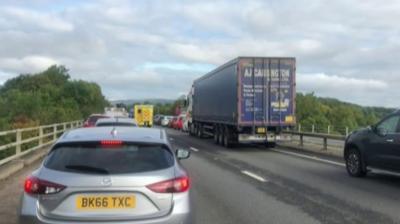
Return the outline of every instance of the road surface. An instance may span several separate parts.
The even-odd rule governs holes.
[[[329,158],[318,158],[313,155],[306,155],[280,148],[269,150],[262,147],[252,146],[239,146],[232,149],[227,149],[214,145],[211,139],[197,139],[179,131],[168,130],[169,137],[174,147],[189,149],[193,152],[191,158],[182,162],[187,169],[192,180],[191,194],[193,199],[194,219],[196,224],[217,223],[225,224],[260,223],[305,223],[309,224],[316,223],[400,223],[399,203],[400,199],[400,178],[391,176],[371,174],[366,179],[358,179],[348,177],[340,160]],[[18,198],[22,191],[22,183],[25,176],[39,164],[37,163],[9,179],[0,183],[0,197],[5,200],[0,205],[0,223],[15,223]]]

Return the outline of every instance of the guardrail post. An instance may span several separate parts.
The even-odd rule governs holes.
[[[43,127],[41,126],[39,126],[39,146],[42,146],[43,144]]]
[[[324,137],[323,140],[323,150],[327,150],[328,149],[327,138],[328,137]]]
[[[19,155],[21,152],[21,147],[22,135],[22,131],[19,129],[17,129],[16,132],[16,155]]]
[[[349,134],[349,129],[350,128],[346,127],[346,136],[350,135]]]
[[[53,125],[53,140],[56,140],[57,138],[57,124]]]
[[[304,144],[304,140],[303,142],[304,138],[303,140],[303,136],[304,135],[300,134],[300,146],[303,146]]]
[[[331,130],[330,131],[331,127],[332,126],[328,125],[328,132],[326,133],[330,134]]]
[[[301,132],[301,124],[299,124],[298,127],[298,132]]]
[[[67,129],[67,124],[65,123],[63,123],[63,131],[65,132]]]
[[[315,133],[315,125],[313,123],[312,128],[312,133]]]

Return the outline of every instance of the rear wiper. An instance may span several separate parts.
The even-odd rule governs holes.
[[[109,174],[109,171],[107,169],[96,167],[89,166],[83,165],[66,165],[65,168],[68,169],[83,171],[98,173],[105,174]]]

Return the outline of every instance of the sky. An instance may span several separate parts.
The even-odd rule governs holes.
[[[102,87],[103,93],[109,100],[157,98],[173,99],[189,91],[192,81],[220,65],[239,56],[274,56],[297,57],[297,92],[314,93],[318,96],[337,98],[344,101],[371,106],[398,107],[400,91],[400,24],[400,1],[394,0],[377,1],[373,0],[256,0],[252,1],[236,0],[187,1],[169,0],[106,0],[102,1],[54,0],[0,0],[0,84],[22,73],[34,73],[42,71],[53,64],[65,65],[69,69],[72,78],[96,82]]]

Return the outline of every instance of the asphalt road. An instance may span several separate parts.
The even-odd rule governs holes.
[[[174,147],[190,149],[193,153],[190,159],[181,162],[187,169],[192,180],[191,194],[193,199],[194,219],[197,224],[207,223],[298,223],[400,223],[399,203],[400,199],[400,178],[391,176],[371,174],[366,179],[357,179],[348,177],[340,160],[329,158],[320,158],[310,154],[306,155],[280,148],[271,150],[255,146],[238,146],[232,149],[227,149],[214,145],[211,139],[197,139],[179,131],[168,130],[169,137]],[[22,183],[25,176],[39,165],[36,163],[5,181],[0,183],[0,197],[4,200],[0,204],[0,223],[15,223],[18,198],[22,191]]]

